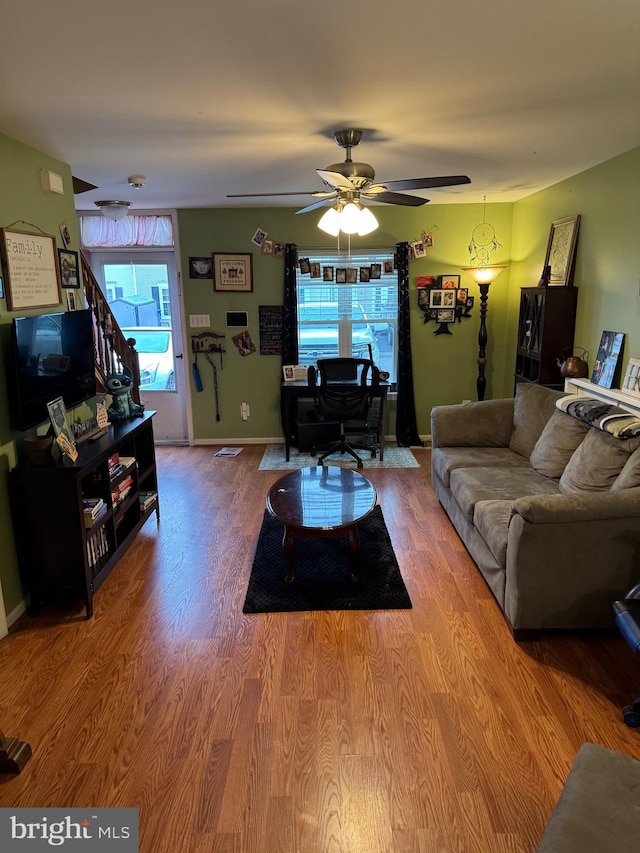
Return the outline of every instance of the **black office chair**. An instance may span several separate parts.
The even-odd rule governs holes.
[[[622,599],[613,603],[616,624],[622,636],[635,655],[640,655],[640,584],[636,584]],[[630,705],[623,707],[623,719],[627,725],[634,728],[640,726],[640,696]]]
[[[375,459],[376,451],[373,432],[369,427],[368,418],[373,398],[379,384],[379,370],[370,360],[354,358],[328,358],[318,359],[317,368],[312,365],[308,368],[308,383],[314,402],[317,418],[321,421],[337,421],[340,425],[340,438],[326,449],[318,459],[318,464],[322,465],[327,457],[337,452],[348,454],[356,460],[358,469],[363,467],[362,458],[356,453],[357,449],[370,451],[371,457]],[[371,435],[371,442],[365,443],[347,440],[347,434]],[[349,427],[346,422],[353,422]]]

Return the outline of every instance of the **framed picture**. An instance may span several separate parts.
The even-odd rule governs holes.
[[[621,333],[609,331],[603,331],[594,366],[591,381],[595,384],[608,389],[613,387],[615,381],[619,378],[622,353],[625,335]]]
[[[213,271],[214,291],[239,292],[253,292],[252,257],[252,253],[213,253],[212,257],[213,265]]]
[[[334,279],[334,266],[323,266],[323,280],[331,283]]]
[[[75,446],[75,440],[69,424],[65,405],[62,397],[58,397],[47,404],[47,408],[56,440],[62,433],[72,446]]]
[[[309,258],[299,258],[299,268],[301,274],[310,274],[310,262]]]
[[[376,280],[381,279],[381,264],[377,263],[372,263],[370,269],[370,280]]]
[[[626,393],[640,395],[640,358],[630,358],[628,362],[626,372],[622,386],[622,390]]]
[[[424,231],[421,236],[421,241],[425,249],[433,248],[434,244],[433,235],[431,232]]]
[[[550,266],[550,277],[548,282],[550,286],[570,286],[572,282],[573,269],[580,219],[580,215],[577,215],[552,222],[544,264],[544,268]]]
[[[283,376],[285,382],[294,381],[307,381],[308,367],[303,365],[285,365],[283,368]]]
[[[425,247],[421,241],[416,241],[411,244],[413,250],[413,254],[415,258],[424,257],[426,254]]]
[[[385,274],[392,274],[394,271],[394,263],[393,259],[385,259],[383,263],[384,271]]]
[[[213,274],[212,259],[209,257],[189,257],[189,279],[213,279]]]
[[[277,241],[273,241],[273,248],[272,253],[273,257],[280,258],[284,257],[285,251],[285,244],[281,242]]]
[[[0,248],[6,292],[7,307],[10,311],[57,306],[62,302],[59,269],[54,236],[20,231],[10,228],[2,228],[1,233]]]
[[[321,266],[319,262],[310,262],[310,278],[321,278]]]
[[[442,275],[441,278],[440,287],[444,289],[455,289],[459,288],[460,282],[460,275]]]
[[[439,323],[455,323],[455,309],[451,308],[446,309],[438,309],[436,312],[436,321]]]
[[[273,241],[267,238],[262,241],[261,251],[263,255],[273,255]]]
[[[64,288],[80,288],[78,265],[78,253],[65,249],[57,249],[60,273],[61,285]]]
[[[430,292],[429,307],[438,309],[443,308],[454,308],[456,303],[456,291],[451,289],[432,289]]]
[[[357,269],[350,267],[346,269],[346,283],[350,283],[354,284],[357,283]]]
[[[346,268],[336,268],[336,283],[346,283],[346,276],[347,272]]]
[[[360,281],[365,283],[370,281],[370,267],[360,267]]]
[[[251,242],[260,247],[261,247],[264,241],[267,237],[267,232],[260,228],[258,228],[254,233],[251,239]]]

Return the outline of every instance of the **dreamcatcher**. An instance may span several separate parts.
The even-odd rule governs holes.
[[[472,233],[471,240],[468,247],[471,263],[477,266],[483,266],[489,263],[490,252],[494,252],[502,246],[497,239],[495,230],[493,226],[486,222],[486,196],[484,196],[483,222],[475,227]]]

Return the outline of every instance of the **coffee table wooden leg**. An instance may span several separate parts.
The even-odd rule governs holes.
[[[349,563],[349,577],[352,582],[359,582],[360,578],[357,569],[360,546],[358,530],[355,523],[348,528]]]
[[[294,545],[294,539],[292,531],[286,525],[283,540],[283,549],[289,563],[289,573],[285,581],[286,583],[290,584],[294,582],[295,576]]]

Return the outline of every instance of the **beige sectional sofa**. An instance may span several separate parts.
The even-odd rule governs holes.
[[[514,398],[438,407],[432,410],[432,483],[435,493],[500,606],[516,639],[533,638],[546,629],[600,629],[614,626],[612,604],[640,580],[640,421],[631,417],[621,437],[590,423],[603,423],[603,418],[587,421],[559,409],[555,402],[562,398],[566,409],[567,396],[536,384],[518,384]]]

